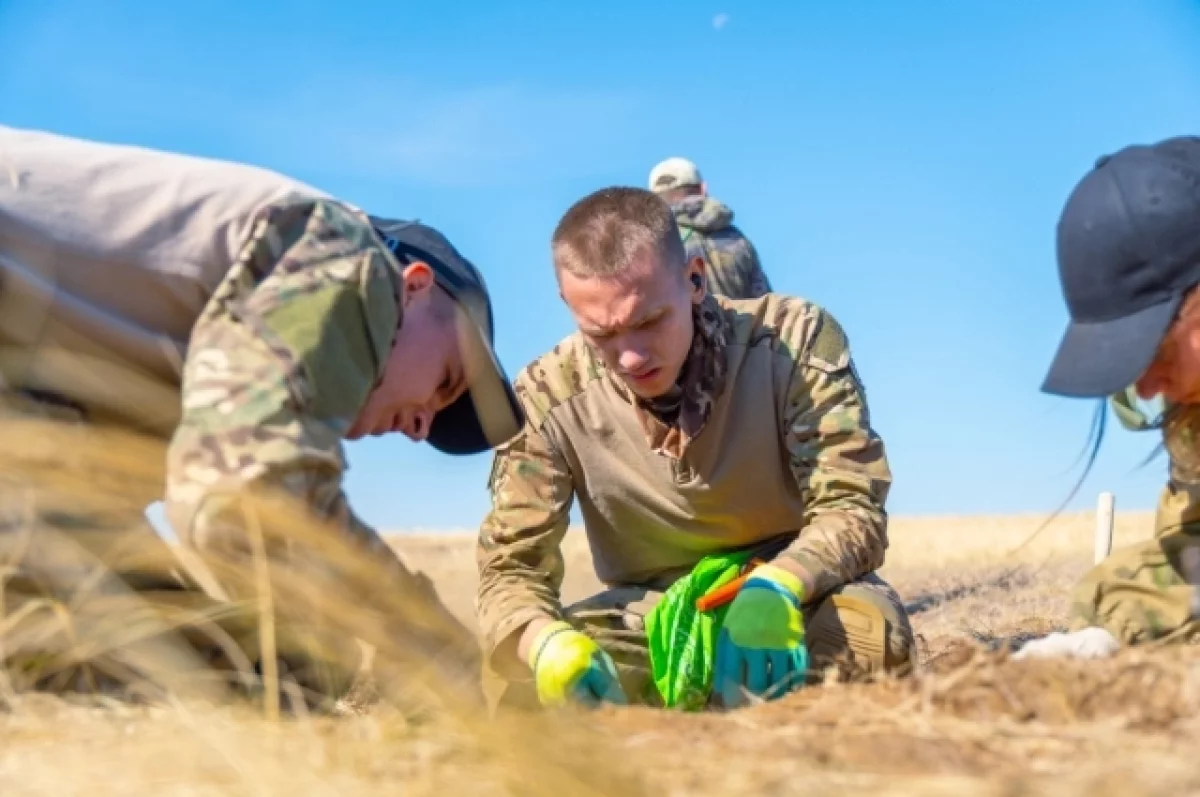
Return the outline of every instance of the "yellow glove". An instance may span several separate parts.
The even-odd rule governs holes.
[[[626,705],[627,700],[619,682],[614,662],[591,638],[562,621],[555,621],[548,624],[538,632],[532,643],[531,665],[534,672],[539,699],[544,706],[559,706],[570,700],[593,706],[603,702]]]

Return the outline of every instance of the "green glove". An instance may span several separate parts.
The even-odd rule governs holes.
[[[539,699],[544,706],[560,706],[569,700],[592,706],[605,702],[616,704],[626,704],[627,700],[619,682],[615,666],[610,656],[589,637],[562,621],[554,621],[540,630],[533,641],[531,658]]]
[[[773,699],[802,684],[808,667],[808,652],[805,642],[801,604],[803,585],[795,575],[777,566],[764,564],[754,570],[730,605],[718,641],[713,684],[726,707],[738,706],[743,700],[743,690],[757,696]]]

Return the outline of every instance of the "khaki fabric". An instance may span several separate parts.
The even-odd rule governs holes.
[[[1169,457],[1169,477],[1158,501],[1152,539],[1115,551],[1086,574],[1073,592],[1071,625],[1074,630],[1090,626],[1103,627],[1124,644],[1191,642],[1200,641],[1200,406],[1169,407],[1162,424],[1163,445]]]
[[[810,656],[810,682],[818,682],[830,668],[840,680],[883,674],[902,676],[913,672],[916,659],[913,631],[900,597],[890,585],[873,573],[860,580],[838,587],[819,602],[804,606],[804,621]],[[663,704],[654,685],[644,619],[664,593],[642,587],[622,587],[608,590],[565,608],[564,613],[568,622],[594,639],[613,658],[625,693],[632,703],[659,707]],[[490,709],[512,708],[533,709],[539,705],[532,677],[520,678],[485,667],[484,687]]]
[[[323,192],[274,172],[251,166],[125,145],[110,144],[0,125],[0,344],[0,369],[11,383],[70,396],[94,418],[109,416],[160,434],[169,434],[179,419],[179,382],[192,327],[250,237],[259,210],[290,197],[327,198]]]

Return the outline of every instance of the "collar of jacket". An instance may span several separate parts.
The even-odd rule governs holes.
[[[651,447],[656,452],[675,458],[681,457],[690,442],[696,438],[704,428],[725,385],[727,370],[728,333],[726,315],[712,296],[705,296],[701,303],[692,306],[694,332],[691,349],[675,385],[664,395],[651,400],[633,399],[641,425]]]

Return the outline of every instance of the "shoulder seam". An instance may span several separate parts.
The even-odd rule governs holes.
[[[555,410],[560,406],[586,391],[591,384],[601,378],[600,365],[594,365],[594,356],[578,338],[578,333],[574,333],[562,339],[556,346],[579,346],[584,349],[588,367],[581,369],[590,372],[582,379],[579,390],[572,389],[565,395],[542,392],[546,403],[545,410],[535,413],[540,418],[534,427],[540,431]],[[552,349],[536,358],[523,368],[515,381],[530,386],[526,389],[532,394],[532,386],[536,384],[534,369],[540,364],[554,357],[554,353]]]

